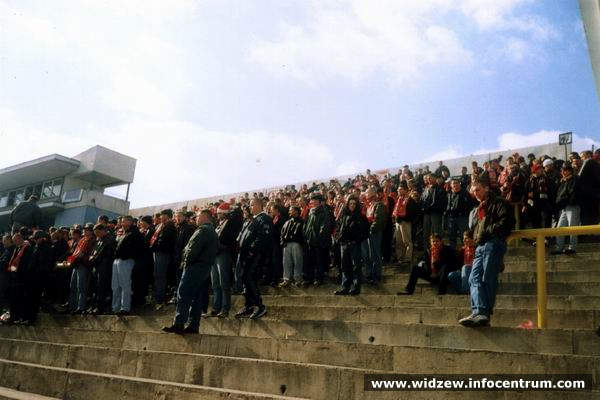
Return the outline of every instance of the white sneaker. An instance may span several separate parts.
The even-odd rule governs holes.
[[[471,315],[460,320],[459,321],[460,324],[466,327],[477,327],[488,326],[490,321],[489,317],[486,316],[481,314],[477,314],[479,315]]]

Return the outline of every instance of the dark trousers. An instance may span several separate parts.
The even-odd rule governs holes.
[[[324,279],[324,274],[326,270],[326,266],[328,261],[328,248],[319,246],[307,245],[307,267],[305,270],[305,279],[310,282],[311,281],[317,281],[322,282]]]
[[[385,227],[383,231],[381,247],[382,247],[382,258],[384,263],[389,263],[391,258],[392,252],[392,241],[394,234],[394,224],[392,220],[388,219]]]
[[[340,246],[341,250],[342,276],[342,285],[343,289],[360,289],[361,279],[361,246],[357,243],[348,243]]]
[[[94,274],[95,282],[95,303],[96,307],[102,310],[110,310],[111,302],[110,297],[112,293],[111,285],[112,279],[112,260],[108,260],[99,264],[95,268],[95,276]]]
[[[240,258],[241,268],[241,280],[245,290],[244,297],[245,295],[245,307],[262,306],[262,301],[258,285],[257,279],[259,263],[261,262],[261,257],[256,255],[253,257]]]
[[[135,306],[139,306],[145,304],[152,278],[153,270],[153,260],[149,257],[142,257],[140,260],[135,262],[132,272],[132,304]]]
[[[449,282],[447,277],[449,273],[455,270],[455,268],[450,268],[446,265],[442,266],[439,271],[439,275],[435,277],[432,277],[430,269],[421,264],[413,266],[410,274],[409,281],[406,287],[406,292],[413,294],[418,280],[420,278],[429,282],[438,284],[438,294],[445,294],[447,291],[447,287]]]
[[[208,302],[208,291],[210,279],[210,268],[203,268],[197,265],[184,268],[177,293],[177,304],[174,325],[183,327],[187,323],[190,328],[199,328],[202,311],[207,308]]]
[[[282,247],[277,242],[273,244],[272,256],[269,274],[267,278],[268,282],[276,282],[280,281],[283,275],[283,254]]]

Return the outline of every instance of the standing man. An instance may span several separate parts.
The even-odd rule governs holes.
[[[456,249],[458,237],[462,238],[462,234],[468,229],[468,217],[473,205],[470,197],[462,187],[460,181],[456,178],[451,180],[451,190],[447,197],[447,206],[445,212],[448,230],[449,244],[452,248]]]
[[[461,319],[459,323],[464,326],[471,327],[488,326],[494,307],[500,269],[506,249],[506,240],[516,224],[513,210],[509,203],[494,194],[490,189],[490,184],[488,180],[482,177],[474,180],[472,190],[479,203],[473,223],[474,239],[476,246],[472,269],[469,279],[472,312],[470,316]]]
[[[73,254],[68,259],[73,271],[72,271],[70,287],[70,304],[73,314],[83,314],[87,309],[87,299],[91,272],[91,268],[89,262],[89,257],[95,245],[95,239],[93,231],[93,225],[87,223],[83,230],[83,237],[79,240]]]
[[[401,181],[398,188],[398,197],[392,214],[396,227],[395,232],[396,256],[398,263],[405,263],[412,264],[413,245],[412,238],[412,222],[418,212],[416,202],[409,196],[408,187],[406,181]]]
[[[37,230],[40,226],[42,217],[40,208],[37,204],[38,198],[36,195],[31,195],[29,199],[18,204],[12,211],[9,217],[9,224],[12,228],[12,234],[18,232],[20,228],[25,227],[29,228],[31,230]]]
[[[324,197],[319,193],[313,193],[311,196],[311,207],[304,228],[304,236],[307,246],[307,262],[305,274],[306,281],[310,284],[311,280],[316,287],[323,283],[325,271],[327,266],[328,252],[331,242],[332,221],[330,212],[325,208],[324,201]]]
[[[581,200],[581,188],[579,180],[579,176],[574,174],[574,169],[570,164],[566,163],[562,169],[562,178],[559,185],[557,193],[556,202],[557,209],[560,210],[557,227],[573,226],[577,226],[581,225],[581,217],[580,219],[581,210],[580,206]],[[565,236],[558,236],[556,239],[556,250],[552,251],[551,254],[575,254],[579,238],[575,235],[571,235],[569,243],[569,248],[564,249],[565,241]]]
[[[241,274],[241,281],[245,288],[245,307],[236,314],[236,317],[241,318],[249,317],[252,319],[260,318],[266,314],[266,307],[263,305],[259,290],[257,281],[260,262],[266,262],[266,257],[270,257],[270,246],[272,242],[272,234],[273,226],[271,218],[263,210],[263,205],[262,200],[258,198],[253,198],[250,204],[251,208],[251,212],[254,217],[249,224],[246,229],[242,231],[239,240],[239,255]]]
[[[369,255],[366,261],[366,280],[368,284],[376,284],[381,281],[382,263],[382,236],[387,220],[387,212],[384,205],[381,201],[381,197],[383,191],[379,186],[377,189],[371,187],[366,191],[367,200],[369,204],[366,215],[369,225],[369,232],[368,243]]]
[[[425,176],[425,181],[427,185],[421,196],[421,205],[423,213],[423,238],[424,250],[428,249],[430,242],[430,236],[433,234],[442,234],[442,216],[446,206],[447,195],[441,186],[437,184],[436,176],[429,174]]]
[[[133,223],[133,217],[125,215],[122,219],[121,233],[117,238],[117,242],[115,252],[115,258],[112,268],[112,312],[118,315],[129,315],[131,308],[131,293],[132,295],[131,276],[135,262],[141,255],[143,251],[143,237],[136,226]]]
[[[175,276],[168,275],[169,287],[173,287],[175,292],[172,299],[168,302],[172,304],[176,302],[177,292],[182,273],[181,262],[184,248],[196,229],[189,221],[190,219],[186,211],[180,210],[176,213],[175,221],[177,233],[175,243],[173,268],[168,271],[174,270]]]
[[[153,252],[154,264],[154,287],[155,291],[154,296],[157,311],[163,308],[165,302],[167,279],[167,272],[173,256],[177,234],[177,230],[173,221],[173,213],[171,209],[166,209],[161,211],[160,216],[160,223],[157,227],[150,242],[150,248]]]
[[[94,234],[96,238],[96,242],[89,258],[90,265],[95,271],[95,280],[96,290],[95,306],[90,313],[95,315],[109,311],[110,299],[110,292],[112,265],[114,260],[115,246],[115,241],[113,237],[108,231],[108,226],[98,222],[94,227]]]
[[[303,285],[303,244],[304,240],[303,233],[303,221],[300,216],[301,209],[297,206],[291,206],[289,210],[290,218],[286,221],[281,230],[280,243],[283,249],[283,280],[279,286],[284,287],[288,287],[292,281],[297,286]]]
[[[205,316],[225,318],[228,318],[231,305],[231,289],[236,243],[236,239],[241,228],[238,218],[230,218],[230,208],[228,203],[222,203],[217,210],[218,225],[216,231],[218,238],[218,248],[215,263],[212,265],[210,275],[213,293],[213,310]]]
[[[197,228],[184,249],[181,263],[183,270],[178,290],[178,294],[175,319],[171,326],[162,328],[164,332],[181,334],[188,333],[195,334],[199,333],[199,328],[202,311],[205,306],[204,302],[207,297],[211,269],[215,262],[219,244],[217,233],[215,232],[213,219],[210,210],[204,209],[197,214]]]
[[[15,246],[13,254],[9,262],[8,267],[10,287],[9,288],[9,308],[10,318],[5,322],[9,324],[14,323],[21,323],[25,322],[26,314],[26,305],[25,307],[26,298],[25,287],[27,283],[27,277],[28,269],[32,256],[33,248],[27,240],[24,240],[21,233],[15,233],[12,238]]]

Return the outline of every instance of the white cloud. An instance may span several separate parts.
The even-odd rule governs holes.
[[[501,44],[493,43],[492,50],[499,46],[502,56],[508,55],[511,61],[519,63],[532,51],[541,52],[541,42],[558,37],[558,32],[544,19],[536,15],[514,15],[516,9],[531,2],[530,0],[463,0],[457,1],[443,0],[387,1],[348,0],[339,2],[325,1],[313,1],[308,23],[301,25],[281,24],[280,37],[274,40],[257,39],[249,54],[249,60],[262,66],[270,72],[282,76],[289,76],[315,86],[325,80],[340,76],[356,84],[383,71],[396,84],[408,83],[422,76],[426,68],[447,67],[468,67],[479,58],[472,49],[466,48],[457,32],[452,27],[440,25],[440,18],[455,13],[461,14],[482,32],[494,35],[498,32],[513,33],[507,36],[493,37]]]
[[[23,147],[27,144],[27,160],[55,153],[71,157],[92,146],[99,144],[137,158],[135,179],[131,189],[130,198],[134,207],[172,202],[257,188],[261,188],[330,176],[336,171],[337,165],[329,148],[313,140],[263,131],[235,132],[212,131],[190,122],[173,120],[139,119],[130,120],[114,131],[93,127],[83,135],[75,135],[69,132],[59,133],[40,129],[23,122],[19,115],[7,108],[0,108],[0,137],[5,155],[2,159],[0,168],[23,162]]]

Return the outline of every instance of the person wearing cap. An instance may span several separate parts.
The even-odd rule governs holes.
[[[14,208],[9,216],[9,224],[12,228],[12,232],[15,233],[22,227],[26,227],[30,229],[38,229],[41,223],[42,217],[41,210],[37,204],[38,198],[36,195],[31,195],[27,201],[22,201]]]
[[[218,224],[216,230],[219,244],[215,262],[212,266],[210,275],[213,293],[213,303],[212,310],[204,316],[211,317],[228,318],[231,305],[231,292],[233,268],[233,263],[235,258],[236,240],[242,226],[242,221],[240,217],[239,211],[233,211],[228,203],[223,203],[218,206],[217,211]]]
[[[215,262],[219,244],[210,210],[206,209],[199,212],[197,217],[198,227],[186,245],[183,253],[182,262],[183,271],[178,290],[176,313],[172,325],[163,327],[163,331],[169,333],[183,334],[187,333],[198,334],[201,320],[201,316],[208,294],[208,288],[211,269]]]
[[[307,260],[305,274],[305,278],[308,283],[313,282],[314,286],[322,285],[327,264],[329,248],[331,244],[331,234],[333,226],[331,215],[325,207],[324,202],[325,200],[321,193],[313,193],[310,198],[311,200],[311,207],[303,231],[307,247]]]
[[[473,237],[476,247],[469,282],[472,314],[459,320],[460,324],[467,327],[477,327],[489,325],[491,315],[493,311],[498,283],[498,277],[506,250],[506,240],[515,226],[515,220],[514,211],[510,204],[495,194],[490,187],[489,181],[483,177],[479,177],[472,183],[472,192],[479,203],[478,207],[474,208],[472,221]]]
[[[143,252],[144,239],[137,227],[133,223],[133,218],[130,216],[124,216],[121,221],[121,227],[122,233],[116,238],[115,259],[112,265],[111,285],[112,291],[112,313],[119,315],[128,315],[131,310],[132,283],[131,278],[134,265]]]
[[[566,163],[561,170],[562,176],[557,192],[556,199],[556,206],[560,211],[557,227],[574,226],[578,226],[581,224],[580,215],[581,189],[579,176],[575,175],[573,168],[570,164]],[[570,237],[569,247],[565,250],[565,236],[558,236],[556,239],[556,249],[550,253],[554,255],[559,254],[575,254],[578,242],[578,238],[575,234]]]
[[[173,213],[171,209],[166,209],[161,211],[160,216],[160,224],[157,226],[150,242],[150,248],[153,252],[154,264],[154,290],[155,288],[154,298],[157,310],[161,309],[165,302],[166,298],[167,275],[169,266],[172,260],[175,249],[175,244],[177,237],[177,231],[173,219]]]
[[[83,229],[83,236],[78,242],[74,250],[72,255],[67,258],[72,268],[70,288],[70,298],[69,303],[72,314],[82,314],[87,311],[87,301],[89,285],[91,274],[91,269],[89,259],[91,253],[95,245],[95,238],[93,230],[94,224],[86,224]]]
[[[112,266],[114,260],[115,240],[109,232],[107,226],[101,223],[94,225],[93,231],[96,238],[95,244],[89,258],[90,267],[95,271],[93,284],[95,285],[95,305],[90,312],[95,315],[110,311],[111,278]]]

